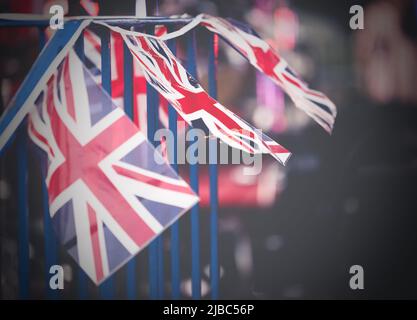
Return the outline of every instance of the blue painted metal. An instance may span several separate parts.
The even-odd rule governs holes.
[[[211,138],[209,144],[209,164],[210,186],[210,274],[211,296],[212,299],[218,299],[219,295],[219,273],[218,250],[218,181],[217,158],[218,143],[217,138]],[[214,36],[210,35],[208,48],[209,52],[208,78],[209,92],[210,96],[217,99],[217,90],[216,67],[217,63],[214,42]]]
[[[84,300],[89,298],[89,287],[88,285],[90,280],[89,279],[87,275],[80,266],[77,269],[77,277],[78,283],[77,287],[78,297],[79,299]]]
[[[149,290],[150,288],[149,295],[150,299],[154,300],[158,298],[158,273],[157,269],[158,265],[158,258],[157,243],[153,240],[149,245],[149,250],[148,248],[149,256]]]
[[[149,248],[149,274],[150,296],[151,299],[157,299],[161,297],[160,290],[160,283],[159,278],[162,272],[159,271],[160,267],[161,260],[159,259],[160,249],[160,242],[157,237],[150,243]],[[158,126],[158,116],[159,96],[155,89],[147,82],[146,90],[147,94],[147,132],[148,140],[155,146],[157,146],[157,142],[153,139]],[[153,27],[148,27],[146,32],[153,33],[154,29]]]
[[[84,300],[89,298],[89,287],[88,285],[90,280],[89,279],[87,275],[80,266],[77,269],[77,279],[78,285],[77,287],[78,297],[80,300]]]
[[[123,72],[124,78],[124,109],[126,114],[133,120],[133,110],[134,106],[133,101],[133,59],[129,49],[126,44],[123,44],[124,49],[123,54],[124,68]],[[132,258],[127,265],[127,276],[126,281],[127,295],[128,299],[136,299],[137,295],[136,276],[136,258]]]
[[[81,299],[87,299],[88,297],[88,284],[90,280],[89,279],[86,273],[79,267],[76,269],[78,270],[77,274],[78,278],[78,297]],[[82,33],[75,43],[74,48],[81,61],[85,61],[84,48],[84,38],[83,33]]]
[[[109,94],[110,98],[112,93],[111,82],[111,61],[110,38],[110,30],[103,30],[103,32],[101,35],[101,59],[102,81],[102,87]],[[105,299],[112,299],[114,296],[114,282],[113,280],[114,276],[111,276],[105,280],[100,286],[100,292],[101,296]],[[103,100],[106,104],[108,100]]]
[[[18,265],[19,287],[18,285],[19,292],[19,296],[21,299],[25,299],[29,298],[29,227],[28,204],[28,189],[27,180],[28,176],[27,167],[27,144],[26,121],[24,121],[18,130],[16,142],[17,144],[17,160],[18,178],[18,220],[18,259],[19,263]]]
[[[27,203],[27,171],[21,169],[27,167],[26,148],[26,132],[17,133],[19,174],[18,178],[19,190],[19,291],[21,298],[28,297],[29,291],[28,285],[29,259],[28,212]],[[19,91],[13,105],[0,120],[0,133],[4,130],[19,110],[55,55],[59,52],[81,23],[80,21],[68,21],[65,28],[57,31],[60,36],[55,37],[36,61],[32,70]],[[210,198],[211,210],[210,231],[211,237],[210,262],[212,299],[218,299],[219,274],[217,228],[218,219],[217,178],[217,164],[211,163],[209,167],[210,173]],[[150,246],[149,272],[150,280],[150,295],[152,299],[163,298],[164,283],[162,237],[158,237]],[[191,213],[192,243],[192,299],[199,299],[201,295],[199,215],[198,205],[193,208]],[[172,296],[175,300],[180,297],[179,238],[178,223],[172,225],[171,239],[172,249],[171,256],[172,288]],[[163,24],[168,25],[186,23],[191,19],[175,19],[155,18],[133,19],[102,19],[111,24],[122,25],[140,25],[153,26],[157,24]],[[159,96],[151,86],[147,84],[148,96],[148,136],[151,141],[158,126],[158,114]],[[102,55],[103,88],[111,95],[111,78],[109,40],[109,33],[103,38]],[[217,97],[216,80],[216,64],[213,45],[213,38],[211,37],[209,45],[209,92],[212,97]],[[193,76],[197,77],[195,56],[196,54],[194,32],[190,32],[187,36],[187,68]],[[137,296],[135,280],[136,276],[136,265],[134,260],[128,264],[127,289],[129,299]],[[79,285],[78,289],[80,298],[88,298],[88,279],[85,273],[80,269],[78,280]],[[126,86],[125,97],[126,112],[131,118],[133,115],[133,86]],[[0,19],[0,26],[46,26],[50,21],[32,23],[28,21],[12,22]],[[99,287],[103,298],[112,298],[114,294],[113,285],[114,280],[110,279]],[[198,165],[190,165],[190,173],[191,187],[198,193]],[[175,137],[177,129],[177,115],[174,109],[170,105],[169,110],[169,125]],[[75,47],[80,57],[84,58],[83,37],[77,41]],[[210,163],[215,158],[214,144],[210,141]],[[45,250],[49,253],[57,250],[50,247],[52,242],[48,240],[45,244]],[[125,70],[133,70],[129,66],[131,60],[126,59]],[[175,40],[171,40],[169,46],[175,52]],[[128,71],[125,75],[126,84],[132,76]],[[177,158],[176,138],[173,159]],[[54,260],[52,254],[49,259]],[[175,162],[173,167],[177,170]]]
[[[172,299],[180,299],[180,253],[179,230],[179,223],[177,220],[171,227],[171,271]],[[170,104],[168,107],[169,124],[169,128],[174,138],[172,142],[173,142],[173,146],[169,147],[172,151],[172,159],[170,159],[173,168],[178,174],[177,155],[177,121],[178,119],[176,110]],[[168,41],[168,46],[171,51],[176,55],[176,39]],[[171,31],[170,29],[167,30]]]
[[[199,206],[197,203],[191,210],[191,249],[192,271],[192,299],[201,299],[201,283],[200,260],[200,243],[199,220]],[[195,34],[192,30],[187,36],[187,70],[193,77],[197,78],[196,57],[196,51]],[[190,184],[192,189],[198,194],[198,163],[194,164],[190,164]]]
[[[163,233],[156,238],[158,249],[158,278],[158,299],[164,299],[164,252]]]
[[[105,91],[111,96],[112,91],[111,84],[111,61],[110,38],[110,31],[108,30],[102,30],[103,33],[102,33],[100,37],[101,39],[101,59],[102,81],[102,86]]]
[[[137,267],[136,258],[132,258],[127,264],[127,274],[126,283],[127,293],[127,297],[129,300],[133,300],[137,298],[137,294],[136,273],[136,269]]]
[[[73,35],[80,26],[81,21],[72,21],[67,23],[65,29],[58,29],[54,37],[50,41],[47,47],[44,48],[33,65],[30,72],[17,92],[12,102],[0,118],[0,137],[8,125],[10,124],[24,104],[24,103],[48,68],[50,64]],[[0,149],[1,154],[5,148]],[[11,136],[8,140],[12,138]]]
[[[43,178],[41,182],[42,186],[42,192],[41,190],[42,198],[43,213],[44,239],[45,261],[45,284],[46,294],[49,299],[56,299],[58,296],[58,290],[52,290],[49,285],[50,274],[49,271],[51,266],[58,264],[58,255],[57,240],[55,237],[49,212],[49,208],[48,193],[46,185]],[[39,47],[41,51],[46,42],[45,31],[43,28],[38,28],[39,40]]]
[[[133,58],[131,53],[129,49],[126,44],[123,44],[124,49],[123,53],[124,53],[123,59],[124,65],[124,107],[125,113],[130,117],[128,118],[133,119],[133,110],[134,106],[133,101]]]
[[[44,230],[44,237],[45,245],[44,243],[45,251],[45,286],[48,299],[54,299],[58,298],[59,290],[52,290],[50,287],[49,282],[51,275],[49,272],[52,265],[58,264],[58,251],[57,242],[52,225],[52,220],[49,212],[48,191],[46,185],[44,181],[42,181],[42,198],[43,208]]]
[[[151,299],[164,299],[164,256],[163,235],[161,234],[153,240],[149,246],[149,271],[150,283]],[[158,146],[159,142],[154,140],[154,136],[159,127],[159,95],[155,89],[147,83],[147,132],[149,141],[156,147]],[[152,35],[154,32],[154,25],[146,27],[146,31]]]
[[[100,295],[103,299],[108,300],[114,299],[115,294],[114,291],[115,291],[114,286],[114,275],[112,275],[103,282],[100,284],[99,289]]]
[[[193,18],[180,18],[158,17],[144,17],[138,18],[134,17],[120,18],[110,18],[96,17],[87,16],[83,17],[80,17],[80,21],[88,19],[98,20],[112,25],[126,27],[136,26],[136,27],[144,25],[148,26],[163,25],[172,25],[185,24],[191,22]],[[27,14],[29,15],[21,15],[27,17],[27,19],[0,19],[0,27],[47,27],[50,23],[50,19],[33,19],[33,15]],[[75,20],[65,19],[64,30],[68,25]]]

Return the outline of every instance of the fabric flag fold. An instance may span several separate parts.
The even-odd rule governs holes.
[[[225,19],[208,15],[201,15],[201,22],[208,30],[217,34],[225,40],[240,53],[256,68],[267,76],[278,85],[290,96],[296,107],[300,108],[328,132],[332,131],[337,113],[336,107],[330,99],[325,95],[318,91],[310,89],[307,85],[288,64],[283,58],[279,56],[267,42],[263,40],[248,26],[243,28],[241,23],[232,23]]]
[[[285,165],[291,154],[288,150],[243,120],[207,94],[201,86],[185,69],[178,61],[163,41],[158,38],[124,30],[110,27],[116,32],[120,33],[131,52],[142,68],[147,80],[176,110],[183,119],[190,125],[196,122],[203,123],[208,130],[222,141],[230,146],[252,154],[269,153],[281,163]]]
[[[133,73],[132,83],[124,83],[124,42],[119,33],[111,32],[110,42],[111,56],[111,76],[112,98],[114,103],[119,107],[124,108],[124,88],[129,85],[133,86],[133,121],[139,128],[144,135],[147,136],[147,104],[146,81],[142,69],[136,60],[137,59],[133,59],[132,73]],[[87,28],[84,32],[84,44],[85,64],[92,74],[97,83],[101,86],[101,39],[95,32]],[[161,99],[158,112],[160,125],[162,127],[168,127],[168,105],[166,101]],[[159,28],[157,33],[162,34],[163,28]]]
[[[155,150],[121,108],[114,105],[111,99],[95,81],[92,74],[86,69],[73,49],[52,75],[36,100],[29,117],[28,133],[31,139],[47,156],[46,184],[48,189],[50,213],[53,225],[61,242],[80,266],[97,285],[101,283],[148,244],[154,238],[169,226],[197,202],[198,198],[185,181],[180,178]]]
[[[318,91],[310,89],[308,85],[268,43],[262,39],[247,24],[205,14],[200,14],[186,25],[176,31],[160,35],[158,38],[164,41],[178,37],[193,29],[199,25],[204,27],[211,32],[217,34],[249,61],[254,67],[270,78],[273,82],[279,86],[289,95],[296,107],[300,108],[329,133],[333,132],[332,131],[337,113],[336,105],[324,94]],[[104,25],[118,32],[135,36],[144,35],[137,32],[129,32],[119,27],[113,27],[101,22],[95,21],[95,23]]]
[[[332,131],[337,113],[336,107],[328,97],[319,91],[313,90],[292,70],[286,61],[277,53],[249,27],[243,24],[205,14],[201,14],[192,19],[188,24],[177,30],[169,33],[165,30],[154,36],[132,31],[128,31],[119,27],[111,26],[100,20],[84,20],[76,31],[71,40],[65,47],[68,48],[79,35],[80,31],[92,21],[96,24],[103,25],[114,31],[113,34],[121,34],[131,50],[135,47],[134,41],[128,41],[126,37],[137,38],[146,37],[147,41],[161,43],[162,52],[166,48],[160,40],[164,41],[178,37],[200,25],[217,34],[244,56],[255,67],[270,78],[288,94],[296,106],[305,112],[329,133]],[[219,117],[216,122],[212,117],[207,116],[208,106],[204,112],[198,112],[206,125],[211,125],[210,130],[223,141],[233,146],[241,145],[240,149],[258,153],[268,152],[268,145],[273,145],[275,150],[281,150],[284,156],[274,156],[283,163],[290,155],[280,146],[264,135],[249,134],[250,138],[256,137],[261,139],[252,139],[255,146],[251,148],[241,141],[247,140],[247,136],[241,134],[238,138],[229,132],[230,126],[217,126],[222,123]],[[27,107],[33,102],[31,97],[23,106],[20,101],[6,110],[5,114],[0,119],[0,151],[2,151],[12,134],[29,110]],[[140,93],[141,89],[135,89],[134,109],[135,113],[135,123],[145,132],[146,123],[144,114],[143,101],[139,103],[136,99],[144,99],[146,94]],[[218,103],[215,108],[211,108],[213,112],[227,114],[225,118],[233,118],[236,124],[233,126],[233,130],[249,129],[249,132],[254,131],[253,127],[241,124],[239,119]],[[100,46],[86,31],[86,47],[91,46],[93,51],[86,50],[86,57],[90,51],[93,57],[92,61],[99,62],[99,53]],[[186,121],[190,123],[190,117],[197,115],[194,111],[192,116],[185,110],[180,110],[178,102],[173,104],[173,95],[170,99],[166,99],[175,106],[180,116],[188,115]],[[114,98],[119,100],[124,87],[120,75],[117,81],[120,85],[116,86],[122,91],[116,89]],[[146,77],[157,87],[156,75],[147,71]],[[135,85],[143,86],[140,73],[135,71]],[[123,64],[119,64],[122,59],[118,58],[111,64],[118,68],[117,72],[121,71]],[[162,121],[167,122],[166,111],[166,103],[161,109]],[[263,137],[268,143],[260,143]],[[25,84],[24,93],[29,85]],[[119,48],[119,57],[123,54]],[[37,88],[31,92],[38,92]],[[54,36],[55,40],[60,38]],[[60,58],[53,61],[60,61]]]
[[[91,20],[74,20],[66,22],[64,29],[59,29],[55,32],[54,37],[50,39],[39,55],[28,74],[13,98],[3,113],[0,118],[0,155],[4,150],[13,137],[14,133],[30,111],[33,106],[35,98],[39,95],[40,88],[44,86],[46,82],[50,77],[51,73],[56,69],[85,28],[90,24]]]

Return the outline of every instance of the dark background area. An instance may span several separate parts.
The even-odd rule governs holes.
[[[220,209],[219,233],[221,276],[220,299],[372,299],[376,298],[417,299],[417,78],[417,1],[311,1],[307,0],[277,1],[168,1],[148,1],[151,13],[162,16],[187,12],[193,15],[203,12],[248,22],[264,37],[271,40],[311,87],[325,92],[337,105],[338,111],[334,132],[331,136],[293,107],[288,99],[277,123],[284,119],[285,127],[267,133],[293,152],[293,156],[284,169],[264,156],[264,167],[273,168],[281,178],[271,181],[278,187],[273,201],[265,205],[256,200],[246,207],[232,201]],[[1,160],[0,194],[1,210],[1,293],[3,298],[17,298],[17,219],[16,152],[13,146]],[[37,33],[27,29],[0,30],[1,106],[3,110],[23,79],[37,55]],[[252,102],[258,93],[255,89],[259,77],[252,68],[229,53],[225,46],[221,46],[219,69],[219,100],[253,124],[253,115],[259,106]],[[42,204],[39,194],[41,183],[37,157],[30,151],[29,169],[31,265],[31,297],[44,298],[44,261],[42,223]],[[298,17],[296,44],[290,48],[283,48],[271,29],[270,20],[259,21],[259,17],[271,18],[272,12],[281,7],[290,8]],[[182,294],[184,298],[190,298],[190,219],[187,214],[181,220],[181,250]],[[203,208],[201,215],[203,298],[207,298],[210,289],[207,271],[209,260],[208,208]],[[0,12],[42,13],[48,1],[14,1],[0,0]],[[59,257],[69,274],[62,298],[77,298],[77,268],[63,248]],[[100,1],[100,15],[133,15],[134,1]],[[140,298],[147,298],[147,249],[137,256]],[[358,3],[365,8],[365,30],[349,29],[349,7]],[[351,290],[349,286],[349,267],[361,264],[365,273],[365,290]],[[198,31],[199,77],[204,85],[206,78],[204,48],[204,32]],[[116,273],[117,298],[125,298],[125,269]],[[76,1],[69,1],[68,15],[82,15],[86,14]],[[97,288],[90,282],[90,297],[99,297]],[[169,237],[165,236],[166,258],[169,254]],[[241,182],[224,186],[223,193]],[[255,182],[260,185],[265,182],[260,178]],[[168,262],[165,271],[169,274]]]

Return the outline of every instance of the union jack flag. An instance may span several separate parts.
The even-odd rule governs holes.
[[[71,255],[94,282],[99,284],[119,268],[198,201],[198,198],[184,180],[183,181],[155,150],[120,107],[115,106],[111,99],[95,81],[92,74],[84,66],[73,49],[58,67],[37,99],[29,117],[28,131],[33,142],[48,155],[46,181],[49,198],[49,207],[53,225],[62,243]]]
[[[284,165],[291,155],[289,151],[265,135],[261,133],[208,95],[196,80],[185,70],[162,40],[154,37],[132,33],[128,31],[122,31],[121,34],[133,55],[142,67],[148,82],[164,97],[170,102],[184,120],[190,125],[194,122],[203,123],[213,135],[229,145],[252,154],[269,153]]]
[[[252,65],[265,74],[284,90],[291,98],[297,107],[301,109],[305,112],[329,133],[332,131],[337,111],[335,106],[331,100],[321,92],[310,89],[306,83],[298,76],[296,72],[289,67],[288,63],[273,50],[269,44],[256,35],[254,31],[247,26],[233,21],[233,24],[225,19],[204,14],[200,16],[201,22],[208,30],[217,34],[225,40],[248,60]]]
[[[124,81],[124,55],[123,40],[119,33],[111,32],[110,42],[111,58],[112,99],[117,106],[123,108],[123,97],[125,84]],[[133,104],[133,121],[139,128],[144,135],[147,136],[147,103],[146,80],[142,70],[138,62],[135,58],[133,61],[133,75],[132,84],[129,83],[125,85],[133,85],[133,91],[134,95]],[[96,33],[89,29],[84,30],[85,58],[85,64],[94,76],[97,83],[101,85],[101,39]],[[168,102],[162,98],[159,104],[159,121],[161,127],[168,127]],[[155,32],[157,36],[161,36],[167,32],[165,26],[157,26]]]

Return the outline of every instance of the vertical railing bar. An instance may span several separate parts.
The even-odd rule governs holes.
[[[164,299],[164,251],[163,234],[161,234],[157,237],[156,242],[157,240],[157,245],[158,255],[157,253],[158,261],[158,297],[160,299]],[[155,92],[156,102],[154,106],[154,110],[155,112],[154,116],[155,126],[155,130],[159,130],[159,109],[160,103],[159,96],[160,95]],[[152,33],[154,33],[154,31],[155,27],[153,27]],[[154,141],[157,145],[159,142]]]
[[[88,297],[88,282],[89,280],[87,275],[81,267],[78,267],[78,297],[81,299],[87,299]],[[85,34],[81,33],[74,46],[76,52],[81,61],[83,62],[85,61],[84,46],[84,35]]]
[[[171,227],[171,273],[172,299],[180,299],[180,253],[179,230],[179,221],[176,221]],[[169,159],[174,170],[178,173],[177,154],[177,123],[178,119],[176,111],[170,103],[168,106],[169,126],[169,130],[171,131],[174,138],[172,142],[173,144],[172,146],[168,146],[168,150],[172,150],[172,153],[168,154],[173,157]],[[176,41],[177,40],[173,39],[168,42],[168,46],[171,51],[176,55]],[[168,31],[172,31],[172,28],[169,28]]]
[[[158,244],[158,298],[162,300],[164,297],[164,253],[163,238],[163,234],[160,234],[157,238],[156,240]]]
[[[50,275],[49,270],[51,266],[57,264],[58,260],[58,251],[51,220],[49,209],[48,192],[46,184],[42,176],[41,182],[42,186],[42,191],[41,189],[42,197],[43,214],[44,238],[45,260],[45,285],[46,293],[48,298],[53,299],[57,298],[57,291],[51,289],[49,283],[49,279]],[[39,40],[39,48],[41,51],[46,42],[45,28],[40,27],[38,28]]]
[[[201,299],[201,286],[200,263],[200,253],[199,214],[199,207],[197,203],[191,210],[191,244],[192,276],[192,299]],[[193,77],[197,78],[196,60],[195,37],[194,30],[187,35],[187,69]],[[190,164],[190,184],[192,189],[198,194],[198,163]]]
[[[149,290],[150,288],[149,296],[150,294],[150,299],[157,299],[158,297],[158,278],[157,265],[158,267],[157,260],[157,245],[156,241],[152,241],[149,245]]]
[[[56,299],[58,296],[58,290],[52,290],[49,283],[50,273],[49,273],[51,265],[56,265],[58,262],[58,250],[54,233],[52,225],[51,217],[49,211],[48,191],[45,183],[42,178],[42,191],[43,214],[44,224],[45,258],[45,286],[48,298],[52,299]]]
[[[110,97],[112,96],[111,79],[111,32],[107,29],[102,31],[101,38],[101,59],[102,81],[102,85],[103,89],[107,92]],[[113,298],[114,294],[114,280],[113,276],[109,276],[100,286],[100,295],[105,299],[109,299]]]
[[[18,155],[19,219],[19,293],[22,298],[28,297],[29,293],[28,285],[29,281],[29,242],[27,192],[27,141],[25,129],[21,128],[18,137],[17,151]],[[216,163],[210,163],[210,199],[211,209],[210,232],[211,236],[210,267],[212,298],[217,299],[219,282],[217,225],[218,221],[217,176],[217,167]],[[191,216],[192,224],[192,281],[193,299],[199,299],[201,295],[201,288],[199,238],[199,209],[196,205],[192,210]],[[103,87],[111,96],[110,37],[108,33],[102,39],[102,81]],[[151,140],[157,128],[158,118],[158,97],[155,91],[152,95],[148,95],[148,136]],[[155,277],[157,286],[155,292],[159,292],[158,297],[163,298],[163,258],[162,237],[157,237],[159,249],[157,248],[156,255],[153,266],[159,266]],[[213,41],[210,41],[209,64],[209,92],[212,97],[216,97],[217,93],[216,84],[216,65]],[[195,46],[194,31],[187,39],[187,53],[188,69],[196,78]],[[193,163],[190,167],[190,178],[192,188],[198,193],[198,165]],[[174,293],[174,282],[173,285],[173,297],[179,293],[179,251],[177,256],[173,254],[171,264],[173,275],[178,274],[178,287]],[[104,296],[110,298],[113,294],[113,279],[108,279],[101,287]],[[170,106],[169,110],[170,122],[170,127],[176,139],[177,124],[175,110]],[[126,108],[126,112],[131,118],[133,111],[133,92],[131,87],[125,94],[125,102],[127,107],[127,96],[130,95],[130,113]],[[47,235],[47,228],[45,228],[45,251],[51,253],[51,241]],[[77,42],[78,52],[84,52],[82,36]],[[174,231],[175,224],[172,229],[172,238],[174,242],[178,242],[178,229]],[[136,288],[128,288],[130,298],[136,296]],[[131,276],[135,277],[135,267],[133,267]],[[178,149],[174,146],[174,160]],[[133,66],[131,66],[130,79],[132,79]],[[212,154],[211,149],[214,144],[210,143],[210,155]],[[53,255],[49,256],[52,262]],[[82,271],[82,277],[86,277]],[[46,190],[42,191],[47,195]],[[40,39],[40,43],[45,40]],[[125,70],[129,67],[125,65]],[[175,121],[171,119],[175,116]]]
[[[158,279],[160,274],[159,269],[159,242],[158,238],[152,241],[149,245],[149,277],[150,299],[156,299],[160,296],[159,293],[159,283]],[[156,147],[156,141],[154,141],[154,135],[157,129],[156,122],[157,124],[158,116],[157,112],[158,106],[158,95],[154,88],[148,83],[146,84],[147,100],[147,132],[148,140]],[[154,26],[150,26],[145,29],[149,33],[154,33]]]
[[[18,275],[19,277],[18,282],[19,296],[21,299],[25,299],[29,298],[29,238],[28,193],[28,186],[27,182],[28,177],[27,156],[27,144],[26,121],[24,121],[18,129],[17,145],[18,189],[18,244],[19,248],[18,257],[19,264],[18,265]]]
[[[127,45],[123,42],[123,56],[124,68],[123,72],[124,80],[124,109],[128,117],[133,120],[133,87],[134,83],[133,66],[133,58]],[[136,270],[136,259],[134,256],[127,264],[127,274],[126,281],[127,295],[128,299],[136,299],[137,295]]]
[[[219,273],[218,250],[218,180],[217,157],[218,143],[217,138],[211,138],[209,144],[209,165],[210,187],[210,275],[211,297],[214,300],[219,298]],[[217,35],[210,35],[209,42],[208,83],[210,96],[217,99],[217,78],[216,74],[217,60]]]

